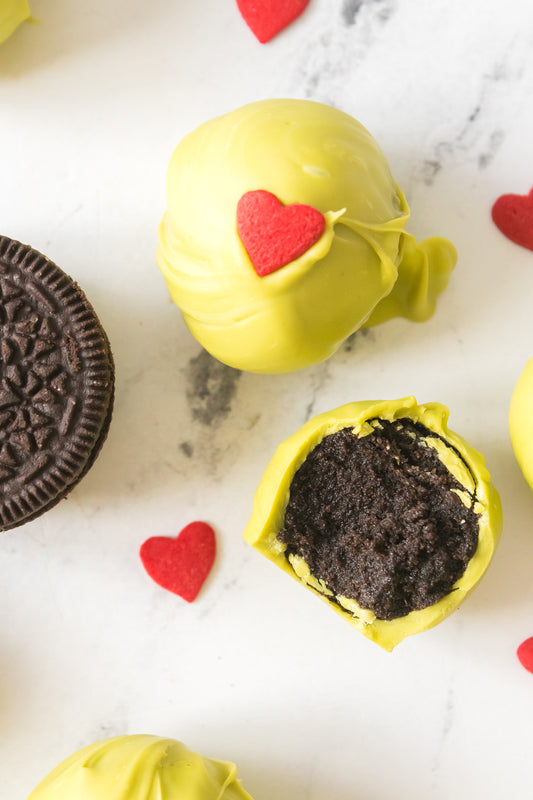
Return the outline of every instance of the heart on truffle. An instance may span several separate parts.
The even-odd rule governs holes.
[[[517,649],[517,655],[520,662],[525,669],[533,674],[533,636],[523,642]]]
[[[533,251],[533,188],[527,196],[511,194],[503,195],[494,203],[492,210],[492,218],[499,230],[510,240]]]
[[[140,557],[144,567],[152,579],[163,588],[175,593],[190,603],[195,600],[212,567],[216,552],[216,543],[214,531],[207,523],[196,521],[185,526],[176,539],[161,536],[148,538],[140,548]]]
[[[258,276],[263,277],[268,275],[293,261],[302,255],[319,240],[324,232],[326,223],[323,214],[313,207],[297,203],[284,206],[275,195],[264,190],[246,192],[240,199],[237,206],[237,229],[243,245]]]
[[[260,42],[265,43],[269,41],[282,30],[295,20],[305,10],[310,0],[237,0],[237,5],[244,20]]]

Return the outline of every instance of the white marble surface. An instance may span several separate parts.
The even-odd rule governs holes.
[[[507,241],[490,223],[490,205],[501,192],[527,193],[533,184],[533,12],[530,0],[410,0],[312,0],[303,17],[267,46],[259,45],[241,20],[233,0],[100,0],[32,0],[39,25],[27,26],[0,50],[0,229],[46,252],[82,284],[100,314],[115,349],[118,381],[115,415],[108,441],[96,465],[68,500],[40,519],[0,538],[0,795],[7,800],[22,800],[50,768],[84,743],[113,734],[147,732],[175,736],[205,754],[235,760],[254,800],[449,800],[529,797],[533,732],[533,678],[514,657],[517,644],[533,633],[533,497],[515,464],[506,427],[511,388],[532,352],[533,254]],[[208,118],[249,101],[270,96],[306,97],[331,103],[358,117],[377,137],[411,203],[413,233],[449,235],[460,251],[459,265],[433,319],[422,326],[398,320],[362,336],[324,365],[286,376],[239,375],[204,357],[170,302],[154,261],[157,225],[164,206],[164,173],[172,148],[187,131]],[[407,395],[450,405],[452,425],[484,453],[504,503],[505,533],[492,568],[472,597],[447,622],[385,654],[245,545],[241,538],[256,484],[275,446],[312,414],[353,399]],[[137,548],[149,535],[173,535],[194,518],[208,519],[216,528],[220,548],[216,565],[199,599],[191,607],[150,582],[139,563]]]

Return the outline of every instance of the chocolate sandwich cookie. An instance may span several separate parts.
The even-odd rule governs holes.
[[[368,637],[389,651],[405,637],[436,625],[456,608],[484,573],[494,552],[501,529],[501,505],[481,455],[447,427],[448,409],[437,403],[420,405],[411,397],[396,401],[353,403],[314,418],[278,448],[257,490],[254,510],[244,535],[250,544],[324,600]]]
[[[35,518],[53,506],[75,486],[92,465],[106,437],[111,419],[114,391],[114,367],[108,339],[92,307],[78,285],[50,260],[30,247],[5,237],[0,237],[0,530],[7,530]]]

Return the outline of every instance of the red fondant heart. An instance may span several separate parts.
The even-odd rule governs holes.
[[[325,219],[321,212],[310,206],[301,204],[283,205],[274,194],[263,190],[246,192],[240,199],[237,206],[237,230],[254,268],[257,274],[261,277],[268,275],[295,260],[319,240],[325,230]]]
[[[523,667],[528,671],[533,673],[533,636],[523,642],[517,649],[517,655]]]
[[[501,232],[512,241],[533,251],[533,188],[527,196],[509,194],[501,196],[495,203],[492,209],[492,216],[493,220]]]
[[[307,7],[309,0],[237,0],[238,7],[244,20],[261,43],[266,43],[298,17]]]
[[[188,602],[194,601],[210,571],[214,561],[216,550],[215,531],[207,524],[199,521],[188,524],[180,533],[177,539],[166,537],[151,537],[140,547],[140,557],[147,572],[158,585],[180,596]]]

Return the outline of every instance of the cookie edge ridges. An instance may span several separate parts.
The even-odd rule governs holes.
[[[93,464],[106,438],[112,414],[114,395],[114,364],[108,338],[93,307],[77,283],[50,259],[30,246],[5,236],[0,236],[0,258],[30,273],[49,290],[56,300],[65,304],[68,309],[85,373],[87,392],[83,406],[67,450],[58,455],[53,469],[27,486],[22,485],[16,497],[0,502],[0,530],[5,531],[30,521],[44,513],[66,496],[82,478]]]

